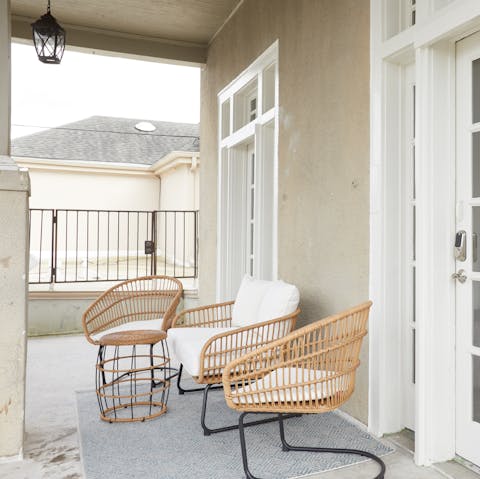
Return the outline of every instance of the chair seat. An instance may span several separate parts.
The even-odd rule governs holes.
[[[176,359],[183,364],[184,369],[192,376],[198,377],[200,370],[200,358],[201,352],[204,346],[209,339],[216,335],[234,330],[239,328],[234,327],[212,328],[186,327],[180,328],[171,328],[168,332],[168,344]],[[220,357],[220,352],[216,354]]]
[[[342,377],[338,377],[325,381],[325,379],[336,373],[329,371],[292,367],[294,368],[280,368],[273,371],[257,381],[243,387],[238,388],[236,391],[232,391],[232,401],[236,404],[292,403],[299,402],[319,400],[333,395],[346,389],[342,384]]]
[[[107,329],[91,336],[92,339],[97,342],[104,336],[108,334],[127,331],[142,330],[155,330],[162,331],[162,326],[163,318],[161,317],[157,319],[148,320],[132,321],[118,326]]]

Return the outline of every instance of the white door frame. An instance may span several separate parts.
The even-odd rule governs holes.
[[[400,120],[400,90],[403,65],[415,61],[416,81],[417,209],[417,356],[415,460],[420,466],[450,459],[455,455],[455,289],[451,276],[455,266],[452,251],[455,223],[455,42],[480,28],[480,3],[476,0],[455,0],[442,9],[435,10],[435,0],[417,0],[417,25],[391,35],[395,25],[388,16],[388,9],[394,2],[371,0],[371,128],[370,295],[374,303],[370,324],[369,429],[379,435],[397,431],[404,427],[401,403],[401,374],[402,352],[397,343],[401,321],[401,276],[398,272],[401,259],[401,250],[399,242],[401,207],[399,203]]]

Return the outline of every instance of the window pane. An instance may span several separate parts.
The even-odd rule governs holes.
[[[472,115],[472,120],[474,124],[480,121],[480,58],[472,62]]]
[[[412,222],[412,251],[413,261],[417,260],[416,259],[416,208],[414,204],[413,208],[412,217],[413,215]]]
[[[476,272],[480,271],[480,261],[478,256],[478,252],[474,249],[477,244],[478,248],[478,240],[480,233],[480,206],[476,206],[472,208],[472,250],[473,248],[472,255],[472,271]],[[467,256],[471,253],[467,251]]]
[[[412,381],[414,385],[416,382],[416,329],[412,329],[412,377]]]
[[[475,132],[472,136],[472,197],[480,197],[480,132]]]
[[[480,357],[476,356],[472,356],[473,366],[472,364],[473,380],[473,421],[480,423]]]
[[[416,320],[416,269],[417,268],[413,267],[412,287],[412,321],[415,322]]]
[[[480,347],[480,282],[476,281],[472,281],[473,292],[472,290],[473,296],[473,317],[472,338],[473,346]]]

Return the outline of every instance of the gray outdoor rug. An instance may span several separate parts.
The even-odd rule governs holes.
[[[94,391],[77,392],[77,403],[82,456],[86,479],[130,479],[134,478],[151,479],[241,479],[245,477],[242,466],[238,432],[234,430],[205,437],[200,426],[201,392],[179,395],[173,386],[168,403],[168,412],[156,419],[141,423],[122,423],[108,424],[99,419],[98,405]],[[292,478],[334,469],[364,461],[360,456],[282,451],[277,422],[247,428],[246,433],[250,469],[254,475],[268,479]],[[390,446],[377,440],[364,430],[344,417],[340,412],[290,418],[285,422],[287,441],[294,445],[301,445],[358,448],[383,456],[393,451]],[[223,390],[210,392],[207,414],[207,424],[212,427],[237,423],[239,414],[227,407],[223,398]],[[259,419],[259,415],[249,415],[250,418]]]

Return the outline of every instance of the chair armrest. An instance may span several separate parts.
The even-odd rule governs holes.
[[[355,372],[359,365],[359,353],[363,338],[366,334],[366,325],[371,302],[367,302],[338,314],[313,323],[231,361],[224,367],[222,380],[226,402],[230,408],[246,411],[293,412],[324,412],[335,409],[345,402],[353,393],[355,382]]]
[[[234,301],[230,301],[228,302],[220,303],[184,310],[180,313],[172,320],[171,327],[231,327],[232,309]]]
[[[214,336],[207,341],[202,350],[200,356],[200,366],[199,377],[217,376],[221,375],[224,367],[233,360],[242,356],[263,346],[280,337],[287,335],[294,329],[300,310],[298,309],[293,313],[282,317],[240,328],[224,333],[219,334]]]

